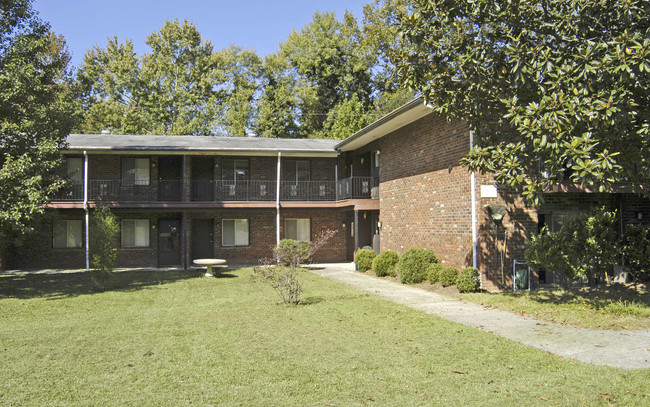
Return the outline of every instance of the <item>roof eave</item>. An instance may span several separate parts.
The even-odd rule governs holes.
[[[355,150],[368,144],[373,141],[382,137],[423,117],[432,113],[432,110],[427,104],[423,97],[419,97],[406,104],[396,109],[367,126],[335,146],[336,149],[343,152]]]

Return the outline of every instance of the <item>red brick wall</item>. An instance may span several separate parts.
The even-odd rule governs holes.
[[[464,123],[457,121],[451,122],[432,114],[380,139],[380,191],[381,249],[402,253],[410,248],[421,247],[433,249],[441,262],[459,268],[471,266],[473,262],[471,187],[471,174],[459,165],[459,161],[470,149],[469,131]],[[478,267],[481,272],[484,288],[492,290],[512,286],[512,266],[515,259],[523,259],[526,237],[537,230],[537,215],[534,208],[527,208],[520,196],[502,188],[498,188],[499,194],[497,198],[481,198],[481,185],[495,185],[492,176],[476,174],[477,253]],[[492,204],[506,205],[507,213],[495,241],[495,228],[485,208]],[[502,278],[501,261],[494,243],[503,245],[507,240]]]
[[[380,233],[382,250],[391,250],[401,253],[411,248],[422,247],[433,249],[443,263],[457,267],[463,267],[471,263],[471,210],[469,173],[458,165],[458,161],[469,150],[469,136],[465,125],[460,122],[449,123],[433,115],[429,115],[381,139],[380,148],[380,218],[382,225]]]

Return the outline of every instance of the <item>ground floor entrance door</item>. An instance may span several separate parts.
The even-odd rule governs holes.
[[[158,248],[158,260],[159,266],[177,266],[181,265],[181,244],[180,246],[181,221],[176,219],[160,219],[158,225]]]
[[[213,247],[214,242],[213,237],[213,219],[192,219],[191,238],[191,253],[192,259],[209,258],[214,258]]]

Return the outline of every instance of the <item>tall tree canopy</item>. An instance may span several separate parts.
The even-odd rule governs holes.
[[[0,1],[0,231],[0,250],[17,234],[29,230],[35,217],[43,211],[43,206],[64,183],[56,175],[60,157],[59,152],[74,122],[75,105],[69,85],[69,75],[67,69],[69,57],[64,40],[50,31],[49,25],[37,18],[29,0]]]
[[[220,135],[243,136],[252,131],[263,137],[312,137],[345,138],[390,109],[408,100],[413,94],[401,90],[392,74],[392,65],[386,53],[395,42],[397,29],[387,25],[390,7],[377,5],[366,9],[365,25],[360,26],[352,14],[346,13],[342,21],[337,20],[333,13],[315,13],[312,21],[299,31],[294,31],[280,47],[277,53],[261,58],[253,51],[234,46],[220,51],[213,50],[209,42],[203,42],[197,28],[188,22],[167,21],[160,31],[152,33],[147,39],[151,52],[138,57],[130,40],[119,42],[117,37],[110,39],[105,47],[95,47],[87,52],[77,78],[82,97],[84,119],[79,131],[96,132],[106,129],[119,133]],[[403,0],[393,0],[403,8]]]
[[[175,20],[166,22],[160,30],[149,35],[145,41],[152,51],[139,57],[134,53],[132,41],[118,42],[117,36],[109,40],[105,48],[96,47],[86,53],[77,80],[81,88],[84,107],[84,121],[80,130],[94,132],[106,129],[116,132],[138,134],[187,134],[200,135],[211,134],[218,126],[218,111],[224,97],[224,91],[218,88],[225,78],[223,56],[214,52],[210,43],[203,41],[195,26],[186,21],[182,24]]]
[[[644,183],[650,173],[649,89],[650,61],[650,2],[630,0],[605,1],[567,0],[530,1],[496,0],[461,1],[453,0],[413,0],[394,23],[410,46],[396,50],[394,55],[400,79],[423,94],[436,111],[449,117],[466,120],[477,135],[477,146],[462,162],[470,168],[493,173],[498,181],[521,188],[531,200],[538,199],[542,191],[566,177],[582,185],[605,189],[620,182],[630,182],[639,190],[648,190]]]

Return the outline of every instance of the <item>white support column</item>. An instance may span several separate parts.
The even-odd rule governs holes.
[[[85,248],[86,270],[87,272],[90,271],[89,238],[89,219],[88,196],[88,158],[87,151],[85,150],[83,151],[84,161],[84,180],[83,205],[85,213]]]
[[[281,179],[280,174],[281,176],[281,152],[278,152],[277,161],[276,187],[276,246],[280,246],[280,207]]]

